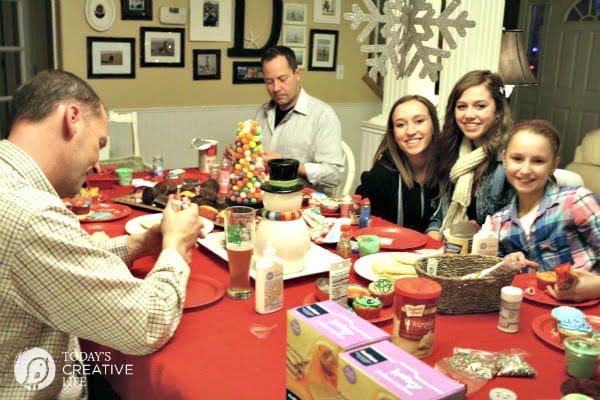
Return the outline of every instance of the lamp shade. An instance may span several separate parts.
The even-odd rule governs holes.
[[[537,83],[535,78],[529,68],[529,63],[526,54],[524,43],[522,30],[505,30],[502,34],[499,67],[499,73],[506,85],[531,85]]]

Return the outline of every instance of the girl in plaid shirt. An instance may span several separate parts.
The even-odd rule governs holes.
[[[548,122],[541,120],[532,120],[523,122],[514,127],[509,136],[503,156],[507,179],[517,192],[508,205],[493,215],[492,224],[499,236],[499,256],[517,259],[524,271],[531,267],[536,268],[540,271],[550,271],[556,266],[567,262],[572,264],[574,270],[592,271],[596,274],[600,273],[598,262],[598,254],[600,247],[600,212],[599,197],[589,189],[569,186],[559,187],[550,179],[559,162],[559,136],[555,128]]]

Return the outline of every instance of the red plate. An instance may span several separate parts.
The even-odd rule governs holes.
[[[80,222],[104,222],[111,221],[123,218],[127,216],[131,213],[131,208],[127,206],[116,204],[97,203],[93,203],[90,208],[90,214],[80,217]]]
[[[537,337],[551,346],[563,351],[565,349],[559,334],[556,330],[554,320],[549,313],[536,317],[532,322],[532,328]],[[590,317],[586,316],[586,320],[595,331],[600,331],[600,319]]]
[[[198,276],[190,276],[188,282],[184,304],[184,309],[188,310],[204,306],[215,302],[222,298],[225,292],[225,287],[217,280],[208,276],[200,275]]]
[[[553,298],[544,291],[537,288],[537,282],[535,273],[529,273],[525,274],[517,274],[513,280],[512,285],[520,288],[524,291],[523,295],[525,299],[538,303],[554,306],[567,305],[581,307],[585,307],[595,305],[599,303],[600,299],[594,299],[582,302],[560,301]],[[535,291],[533,295],[526,293],[526,288],[532,287]]]
[[[382,309],[379,317],[370,319],[365,319],[372,323],[378,323],[387,321],[392,319],[394,314],[394,309],[393,304],[392,306],[386,307]],[[303,300],[303,304],[310,304],[315,303],[319,301],[316,297],[315,293],[308,294]]]
[[[337,211],[333,212],[324,212],[321,208],[321,215],[325,217],[331,217],[336,218],[340,217],[340,210],[338,209]]]
[[[359,229],[353,233],[354,238],[363,235],[378,235],[381,239],[381,249],[400,250],[404,250],[413,249],[424,246],[427,242],[427,236],[417,231],[407,228],[397,226],[395,227],[372,227]]]

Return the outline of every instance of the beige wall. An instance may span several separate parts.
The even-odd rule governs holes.
[[[87,78],[86,36],[119,37],[134,37],[136,41],[136,79],[94,79],[88,80],[109,108],[142,108],[245,104],[258,104],[267,100],[267,94],[263,84],[232,85],[232,61],[258,61],[258,58],[229,58],[226,51],[234,43],[212,42],[189,42],[189,24],[177,26],[160,24],[159,17],[159,6],[184,7],[189,8],[188,0],[153,0],[153,21],[121,20],[120,0],[112,0],[116,14],[114,23],[110,29],[104,32],[96,32],[86,23],[83,0],[60,0],[60,21],[62,57],[62,67],[82,77]],[[356,38],[357,32],[350,29],[349,22],[343,19],[343,13],[351,11],[351,1],[343,0],[341,24],[313,24],[313,0],[293,0],[292,3],[307,3],[307,36],[310,29],[339,30],[337,63],[345,68],[344,79],[336,80],[336,72],[302,71],[302,83],[309,93],[331,103],[380,103],[378,99],[360,79],[366,70],[365,64],[366,56],[360,52]],[[185,68],[172,68],[140,67],[139,54],[140,50],[139,31],[141,26],[162,27],[185,27]],[[270,23],[272,12],[272,0],[246,0],[246,36],[251,29],[257,36],[260,48],[266,42],[270,29]],[[192,77],[192,49],[217,49],[221,49],[221,80],[211,81],[194,81]],[[235,11],[232,9],[232,24]]]

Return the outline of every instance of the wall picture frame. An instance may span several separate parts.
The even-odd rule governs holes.
[[[306,69],[306,48],[302,47],[290,47],[291,50],[294,51],[298,65],[299,68]]]
[[[232,84],[249,84],[264,83],[264,75],[262,70],[262,66],[260,62],[233,62],[233,77]]]
[[[140,27],[140,58],[142,67],[184,67],[184,28],[168,28],[146,27]]]
[[[135,79],[135,38],[101,37],[87,37],[87,75],[88,79],[125,78]]]
[[[312,29],[310,32],[310,44],[309,63],[308,70],[321,71],[335,71],[337,66],[338,31],[332,30],[322,30]]]
[[[193,80],[217,80],[221,79],[221,49],[193,49]]]
[[[121,20],[152,20],[153,16],[152,7],[153,7],[152,0],[121,0]]]
[[[283,24],[302,25],[306,25],[307,19],[307,8],[306,4],[294,3],[284,3],[283,8]]]
[[[329,23],[338,24],[340,23],[341,5],[341,0],[314,0],[313,21],[317,23]]]
[[[232,42],[232,0],[189,0],[189,21],[190,25],[189,32],[189,41],[196,41]]]
[[[284,46],[295,47],[306,47],[306,26],[290,25],[283,25],[283,33],[282,31],[283,40],[282,42]]]

